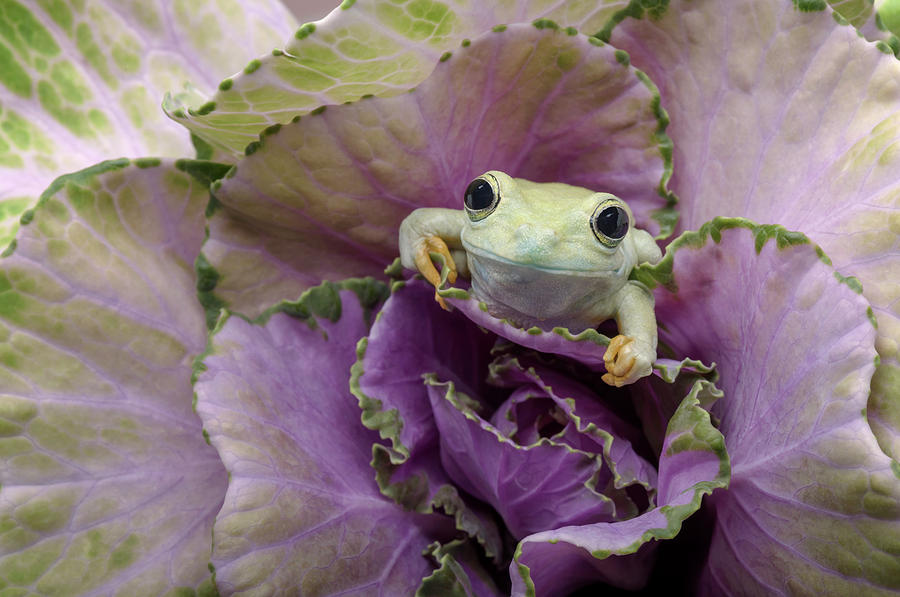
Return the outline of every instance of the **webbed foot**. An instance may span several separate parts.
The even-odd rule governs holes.
[[[444,310],[450,310],[442,297],[438,294],[437,290],[441,285],[441,276],[435,267],[430,253],[435,253],[441,255],[450,271],[447,278],[450,283],[454,283],[457,278],[457,266],[444,240],[436,236],[430,236],[423,239],[415,254],[415,264],[419,272],[436,288],[435,299]]]
[[[605,383],[617,387],[633,383],[642,377],[650,374],[652,370],[652,363],[655,359],[655,351],[644,348],[633,338],[625,335],[618,335],[611,339],[603,358],[607,371],[601,378]]]

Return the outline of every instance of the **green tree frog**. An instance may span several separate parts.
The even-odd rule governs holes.
[[[643,262],[657,263],[661,258],[660,249],[650,234],[633,226],[633,214],[625,202],[613,195],[560,183],[537,183],[512,177],[500,171],[489,171],[471,181],[464,194],[464,209],[424,208],[415,210],[401,223],[399,239],[402,266],[417,270],[438,289],[441,277],[431,259],[432,252],[442,255],[450,271],[448,279],[453,284],[458,274],[471,278],[473,296],[485,303],[490,314],[524,327],[537,326],[546,330],[560,325],[576,333],[614,317],[620,333],[612,339],[604,357],[607,372],[601,379],[614,386],[629,384],[649,374],[656,357],[657,333],[653,296],[643,284],[628,278],[634,266]],[[435,299],[446,309],[447,305],[436,292]]]

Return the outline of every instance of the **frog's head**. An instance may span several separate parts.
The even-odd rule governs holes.
[[[559,183],[536,183],[511,177],[499,171],[489,171],[473,180],[464,193],[464,206],[467,217],[460,236],[464,248],[475,294],[487,304],[492,314],[512,319],[522,324],[584,326],[601,314],[611,312],[616,301],[616,293],[624,287],[634,266],[643,261],[657,261],[661,254],[648,232],[634,228],[633,214],[625,202],[613,195]]]
[[[468,253],[479,257],[564,275],[614,277],[626,278],[638,260],[630,238],[633,234],[633,215],[625,202],[609,193],[600,193],[560,183],[536,183],[511,177],[499,171],[489,171],[473,180],[465,190],[464,205],[468,220],[462,234],[463,243]]]

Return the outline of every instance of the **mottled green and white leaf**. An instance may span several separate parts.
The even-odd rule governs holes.
[[[227,0],[142,2],[138,0],[4,0],[0,5],[0,246],[5,246],[14,237],[19,215],[32,205],[54,177],[109,158],[149,156],[194,157],[188,133],[168,120],[159,106],[166,90],[179,90],[190,80],[201,95],[211,94],[220,78],[240,69],[244,56],[268,50],[295,27],[291,14],[276,1],[250,2]],[[234,51],[234,38],[244,41],[239,53]]]
[[[171,98],[166,104],[167,112],[197,135],[238,157],[265,127],[278,123],[283,124],[320,106],[356,100],[367,94],[386,96],[399,94],[417,85],[428,76],[444,53],[458,48],[465,39],[473,38],[499,25],[551,19],[563,27],[574,27],[586,34],[596,33],[622,12],[643,13],[640,2],[621,0],[578,0],[563,2],[552,0],[477,2],[462,0],[346,0],[339,8],[320,21],[303,25],[283,48],[249,63],[240,75],[223,81],[211,103],[204,106]]]
[[[213,592],[208,566],[212,523],[224,496],[227,475],[214,450],[204,443],[199,420],[191,410],[191,360],[205,345],[204,313],[196,302],[193,264],[203,238],[203,212],[208,196],[207,187],[168,163],[117,160],[57,180],[23,227],[13,253],[0,260],[0,577],[5,595],[161,595],[174,590]]]

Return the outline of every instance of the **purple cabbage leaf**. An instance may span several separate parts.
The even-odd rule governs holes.
[[[716,360],[724,397],[710,407],[728,447],[732,470],[730,490],[710,496],[716,520],[698,593],[712,595],[750,590],[759,593],[828,590],[838,594],[858,590],[883,595],[896,588],[900,576],[894,540],[900,527],[900,486],[891,460],[879,448],[865,417],[870,381],[877,359],[873,341],[877,332],[867,315],[868,303],[830,267],[820,249],[803,236],[774,226],[755,226],[745,220],[719,218],[670,243],[666,258],[658,266],[642,268],[649,283],[659,282],[675,292],[657,292],[657,316],[665,325],[659,339],[674,350]]]
[[[221,275],[215,293],[232,308],[253,316],[280,299],[291,297],[325,277],[377,275],[397,256],[397,231],[403,218],[416,207],[456,207],[468,181],[491,168],[542,181],[558,181],[607,189],[629,201],[640,225],[656,232],[671,224],[670,197],[664,186],[668,175],[666,139],[658,134],[662,122],[655,87],[627,64],[627,57],[592,38],[555,28],[523,24],[484,34],[456,52],[412,93],[337,106],[270,130],[213,190],[223,207],[210,219],[210,238],[203,249],[207,260]]]
[[[900,410],[896,406],[900,390],[900,285],[896,284],[900,263],[900,209],[897,204],[900,130],[900,62],[882,46],[864,41],[853,28],[836,22],[830,10],[802,13],[787,2],[754,2],[720,3],[710,1],[690,4],[673,3],[662,19],[626,20],[616,29],[610,42],[628,51],[659,87],[672,122],[667,130],[674,143],[674,160],[678,165],[671,184],[683,200],[680,206],[683,229],[694,229],[717,215],[740,216],[804,232],[824,250],[838,271],[868,298],[879,330],[876,343],[881,363],[874,376],[866,414],[883,450],[896,461],[900,452]],[[746,28],[747,14],[754,14],[754,28]]]
[[[437,559],[460,568],[472,558],[454,556],[454,526],[450,517],[431,517],[405,510],[379,492],[369,461],[378,435],[360,425],[358,407],[347,382],[358,340],[367,330],[365,310],[381,297],[377,282],[359,280],[355,286],[326,284],[309,291],[298,302],[281,304],[254,323],[237,316],[224,316],[217,324],[195,385],[200,416],[229,473],[229,486],[213,532],[213,558],[219,590],[227,594],[248,592],[258,594],[299,591],[304,594],[359,593],[374,595],[412,594],[426,577],[434,573],[434,564],[423,552],[433,550]]]
[[[521,546],[561,541],[553,532],[571,527],[577,536],[592,534],[595,528],[608,527],[612,536],[632,538],[601,557],[632,554],[653,538],[674,537],[682,520],[698,509],[702,495],[728,484],[729,466],[724,444],[699,402],[712,403],[720,394],[702,374],[711,370],[698,363],[693,367],[668,363],[656,380],[673,388],[680,375],[690,380],[678,424],[668,424],[665,446],[685,444],[684,453],[697,452],[695,464],[680,465],[686,456],[660,460],[659,471],[668,475],[657,479],[657,456],[633,420],[628,390],[609,389],[589,367],[511,344],[483,327],[484,315],[470,323],[461,309],[448,314],[437,305],[427,284],[416,280],[397,284],[367,338],[360,342],[359,359],[354,369],[353,388],[364,410],[363,422],[391,442],[390,446],[376,445],[374,462],[383,493],[408,508],[430,513],[443,505],[442,497],[450,493],[467,508],[490,506]],[[527,586],[539,585],[538,594],[556,595],[586,583],[605,582],[632,589],[644,586],[654,563],[654,545],[649,545],[633,558],[594,562],[589,552],[568,548],[553,553],[554,566],[537,565],[545,549],[528,547],[524,561],[515,563],[511,575],[514,589],[524,573]],[[457,523],[493,557],[500,555],[482,527]],[[697,447],[685,438],[694,433],[707,443]],[[556,569],[563,566],[582,571],[556,575]],[[656,535],[648,531],[668,519]],[[664,513],[654,506],[661,496]],[[524,571],[535,567],[534,580]]]

